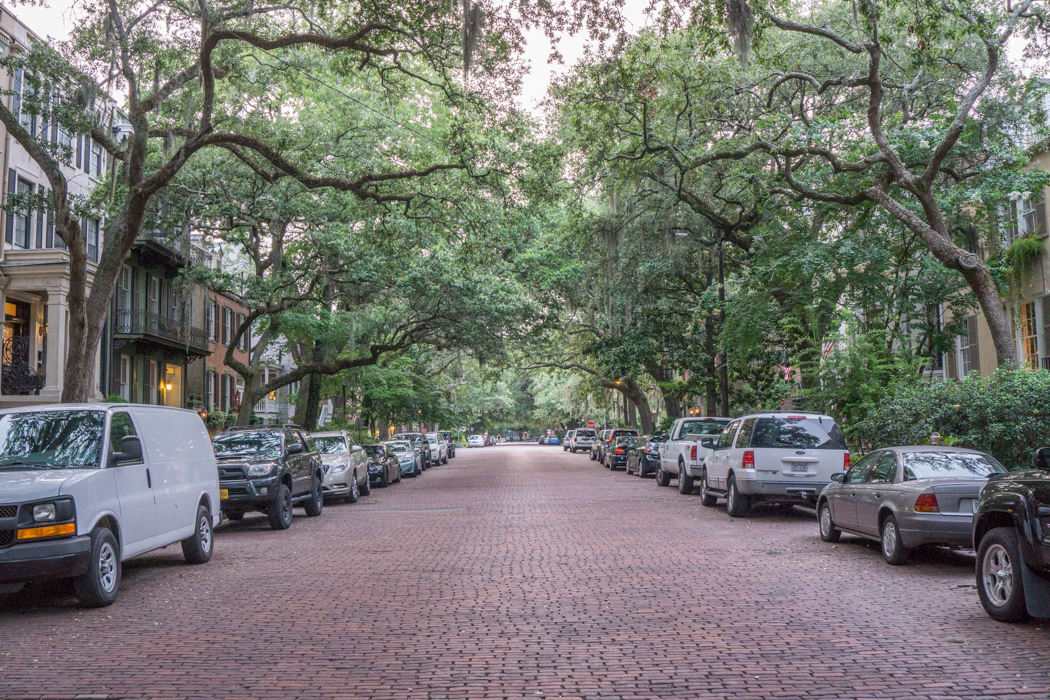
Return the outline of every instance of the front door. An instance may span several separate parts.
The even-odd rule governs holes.
[[[833,518],[836,525],[843,528],[856,531],[857,527],[857,489],[863,481],[880,453],[872,453],[861,459],[846,472],[841,486],[836,488],[832,489],[830,500]]]
[[[120,511],[120,526],[124,558],[149,550],[153,547],[156,534],[156,500],[148,465],[145,461],[115,464],[110,460],[114,474]],[[109,433],[109,448],[112,454],[121,452],[121,438],[137,434],[131,416],[125,412],[114,412],[111,417]]]
[[[878,511],[889,486],[893,483],[897,468],[897,462],[895,453],[891,451],[885,451],[879,456],[863,482],[857,486],[857,531],[869,535],[879,535]]]

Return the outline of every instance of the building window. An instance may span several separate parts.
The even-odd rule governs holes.
[[[130,387],[131,383],[130,358],[126,355],[120,355],[119,372],[119,395],[126,401],[130,401]]]
[[[1020,340],[1021,358],[1023,362],[1030,369],[1039,369],[1036,311],[1034,302],[1021,303],[1018,312],[1018,332]]]
[[[159,367],[158,362],[154,360],[149,361],[148,383],[146,389],[146,402],[152,404],[158,404]]]
[[[212,385],[212,392],[211,397],[212,405],[212,409],[217,408],[220,394],[220,375],[214,372],[211,377]]]
[[[102,153],[103,153],[101,144],[93,141],[91,145],[91,159],[88,171],[89,174],[93,173],[97,176],[101,176],[103,160]]]
[[[85,236],[86,234],[87,255],[88,259],[94,262],[98,262],[99,244],[99,220],[87,219]]]
[[[12,93],[12,112],[18,117],[20,125],[33,136],[36,136],[36,116],[23,109],[28,90],[27,81],[23,69],[17,68],[15,71],[13,88]]]
[[[209,300],[206,305],[205,328],[208,339],[214,341],[215,339],[215,308],[213,303]]]
[[[123,264],[118,281],[117,300],[117,326],[118,332],[130,332],[132,319],[132,271],[131,267]]]
[[[231,312],[225,305],[222,309],[222,344],[228,346],[230,341]]]
[[[220,407],[222,411],[227,412],[229,409],[229,384],[227,375],[223,375],[221,379],[221,390]]]
[[[58,143],[65,149],[69,149],[70,154],[72,153],[73,145],[73,139],[72,134],[63,127],[59,125],[58,130]]]
[[[961,333],[958,337],[959,371],[960,378],[965,378],[971,370],[970,353],[970,343],[969,324],[964,324]]]
[[[28,249],[30,238],[32,222],[32,212],[27,208],[21,208],[14,215],[14,233],[13,244],[17,247]],[[34,184],[18,177],[16,193],[21,197],[27,198],[33,194],[34,190]]]
[[[1046,221],[1045,200],[1042,186],[1032,196],[1022,200],[1022,220],[1024,227],[1023,235],[1042,235],[1046,233]]]

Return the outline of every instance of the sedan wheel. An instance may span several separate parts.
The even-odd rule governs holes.
[[[821,539],[826,542],[836,542],[840,540],[841,531],[835,528],[831,514],[829,505],[826,501],[820,505],[819,518],[819,527]]]
[[[898,525],[893,515],[889,515],[883,523],[881,537],[882,553],[886,562],[892,565],[901,565],[907,562],[908,555],[908,551],[904,546],[900,537]]]

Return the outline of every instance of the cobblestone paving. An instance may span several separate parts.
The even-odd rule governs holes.
[[[648,480],[611,473],[586,458],[557,448],[508,446],[459,451],[457,459],[402,484],[378,490],[357,505],[329,506],[318,520],[297,516],[290,531],[274,534],[258,516],[219,530],[213,562],[200,568],[184,565],[178,546],[127,563],[121,598],[107,610],[80,610],[66,587],[40,585],[0,600],[0,697],[273,698],[989,698],[1050,696],[1050,624],[1002,625],[985,616],[972,586],[973,557],[941,551],[921,554],[906,568],[885,566],[875,546],[848,537],[836,546],[821,543],[812,514],[801,509],[737,520]]]

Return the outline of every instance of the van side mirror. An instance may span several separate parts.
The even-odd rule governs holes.
[[[830,476],[831,480],[838,483],[844,483],[845,473],[839,472],[841,473],[835,473]]]
[[[143,457],[142,446],[139,437],[135,436],[126,436],[121,439],[121,451],[114,454],[114,463],[117,464],[141,462]]]
[[[1050,447],[1042,447],[1036,451],[1034,459],[1034,467],[1039,470],[1050,471]]]
[[[294,443],[287,446],[287,452],[288,456],[300,454],[303,452],[303,446],[299,443]]]

